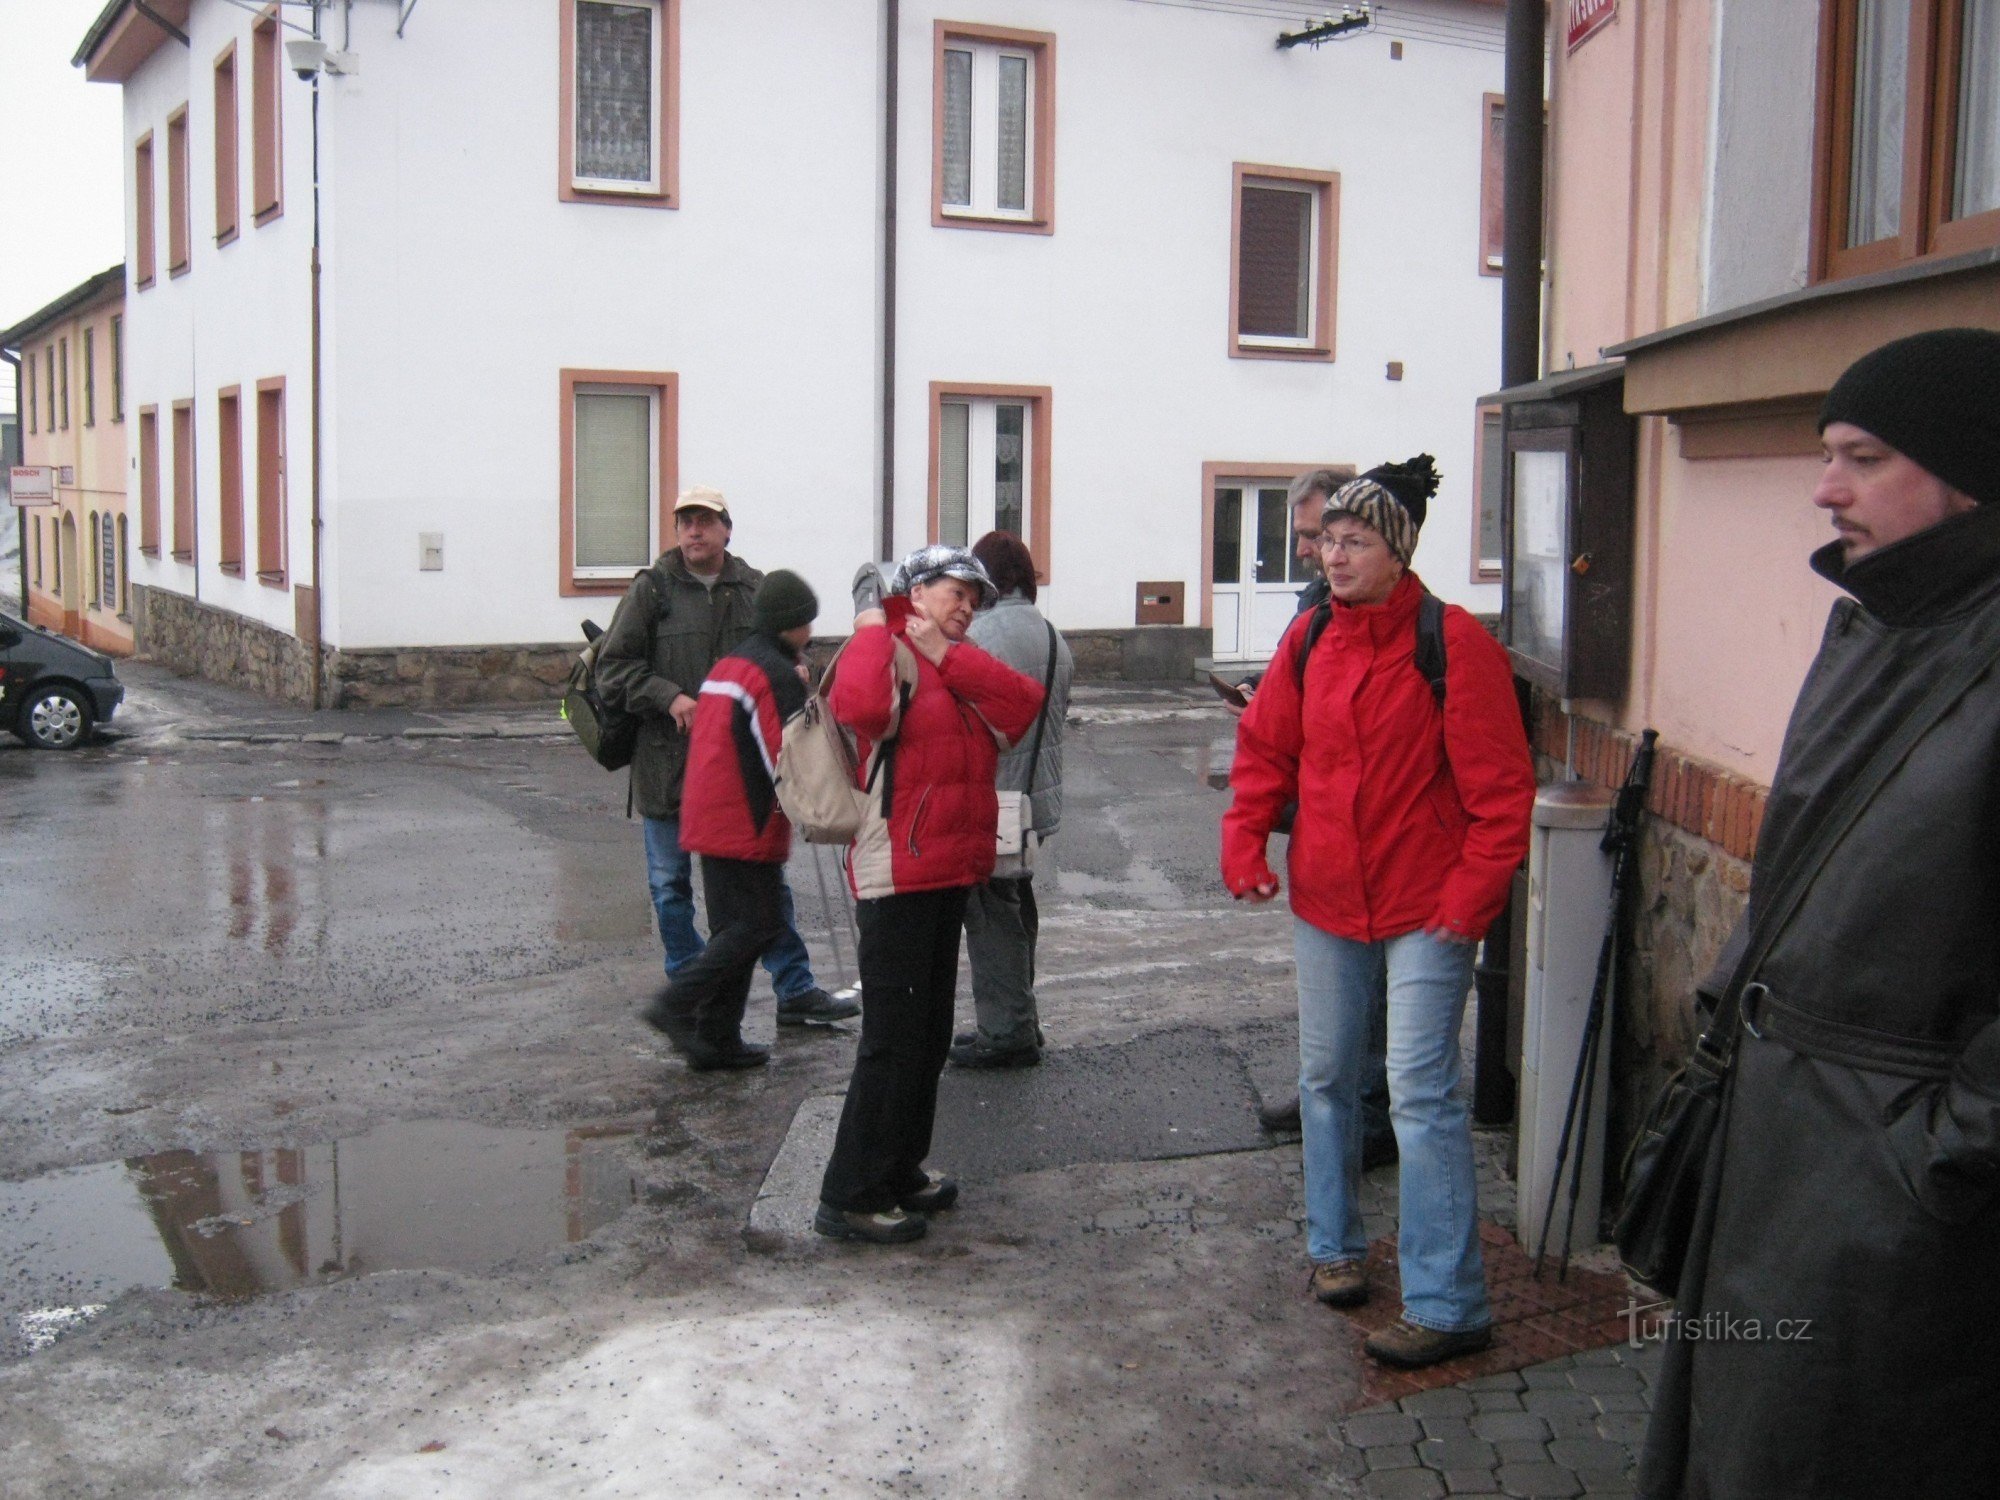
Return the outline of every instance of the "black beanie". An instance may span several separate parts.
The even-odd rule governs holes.
[[[2000,333],[1971,327],[1922,332],[1881,346],[1854,363],[1836,382],[1819,410],[1819,430],[1836,421],[1851,423],[1915,461],[1932,475],[1978,502],[2000,502]]]
[[[1410,562],[1420,529],[1426,517],[1428,499],[1436,493],[1440,480],[1432,455],[1422,453],[1404,462],[1379,465],[1341,486],[1327,502],[1322,517],[1345,512],[1356,516],[1378,531],[1405,566]]]
[[[760,630],[774,634],[812,623],[818,612],[818,601],[811,587],[796,573],[781,569],[767,574],[759,587],[754,599],[754,624]]]

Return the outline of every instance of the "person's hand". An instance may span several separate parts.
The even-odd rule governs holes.
[[[949,639],[935,622],[922,615],[912,615],[905,629],[905,637],[910,646],[936,666],[940,664],[951,643]]]
[[[691,732],[698,705],[695,699],[684,693],[676,695],[670,706],[670,713],[677,729],[685,734]]]
[[[813,685],[810,666],[803,660],[796,664],[795,669],[801,682],[809,688]]]
[[[1277,876],[1268,873],[1255,885],[1237,893],[1237,899],[1253,904],[1260,904],[1270,901],[1279,893],[1280,885]]]
[[[1424,929],[1426,935],[1436,941],[1464,947],[1474,946],[1478,941],[1477,937],[1462,932],[1439,919]]]
[[[856,630],[870,626],[887,626],[886,612],[880,608],[867,608],[856,614],[853,624]]]

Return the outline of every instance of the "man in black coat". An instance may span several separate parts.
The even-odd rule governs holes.
[[[2000,1494],[2000,914],[2000,668],[1971,677],[1972,663],[2000,663],[2000,332],[1949,328],[1895,341],[1862,358],[1837,381],[1820,412],[1825,467],[1812,502],[1830,515],[1837,538],[1813,554],[1812,568],[1842,589],[1787,731],[1754,862],[1747,929],[1765,958],[1739,980],[1742,1013],[1725,1110],[1668,1340],[1638,1486],[1645,1497],[1970,1498]],[[1814,839],[1880,746],[1905,725],[1924,730],[1837,842],[1817,853]],[[1961,671],[1971,683],[1940,716],[1920,704]],[[1796,907],[1776,893],[1807,879]]]

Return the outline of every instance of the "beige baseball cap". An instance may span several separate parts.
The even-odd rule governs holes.
[[[731,517],[725,496],[719,491],[708,486],[696,485],[683,491],[678,497],[673,508],[675,514],[692,509],[702,509],[710,511],[726,519]]]

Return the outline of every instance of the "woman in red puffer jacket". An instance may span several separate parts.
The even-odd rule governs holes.
[[[992,873],[996,852],[997,803],[993,784],[999,750],[1027,733],[1041,710],[1042,686],[963,639],[976,608],[995,594],[983,567],[964,549],[934,544],[900,564],[884,607],[857,616],[855,634],[837,664],[829,699],[835,719],[856,736],[864,760],[889,735],[880,774],[882,812],[860,832],[849,855],[849,875],[857,900],[863,1009],[861,1044],[815,1218],[815,1230],[832,1237],[889,1244],[918,1238],[927,1230],[927,1216],[956,1202],[957,1183],[922,1166],[930,1148],[938,1082],[951,1040],[961,924],[969,889]],[[914,656],[915,688],[900,684],[895,659],[904,650]]]

